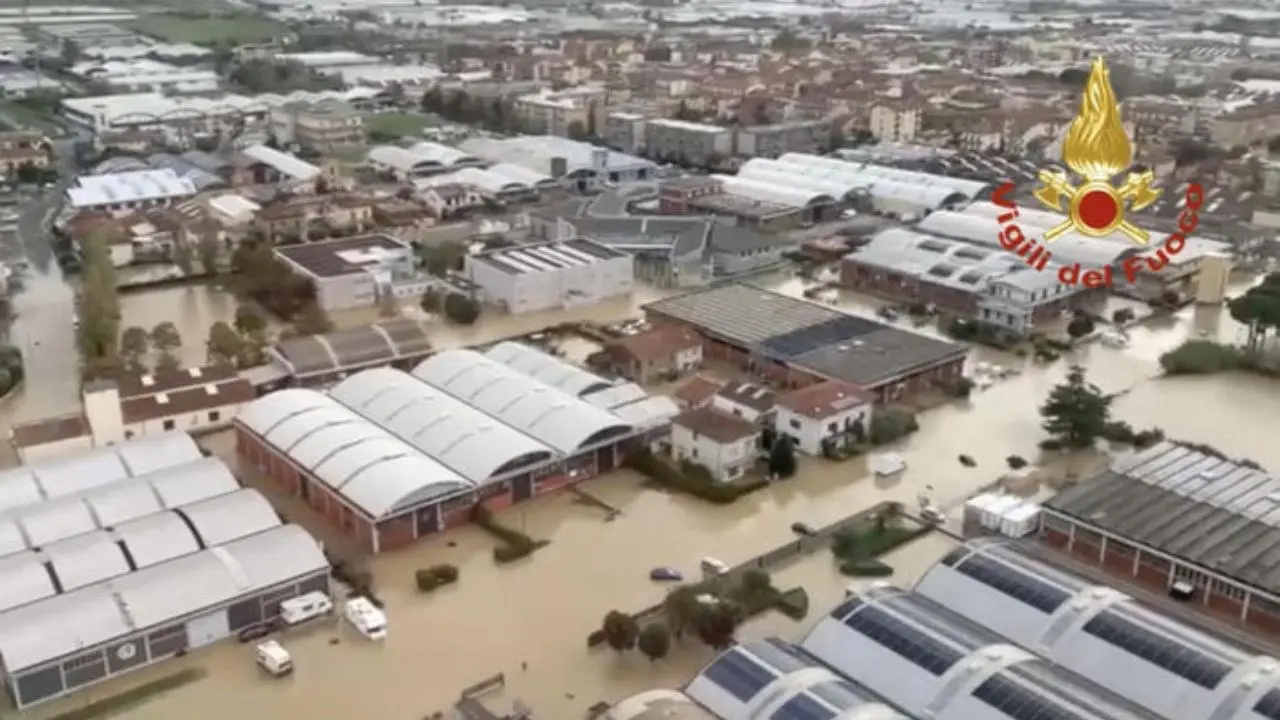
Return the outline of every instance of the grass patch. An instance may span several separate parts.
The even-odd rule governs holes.
[[[140,685],[125,691],[51,717],[49,720],[97,720],[116,716],[133,709],[169,691],[177,689],[203,678],[205,671],[197,668],[188,668]]]
[[[420,137],[423,130],[436,125],[435,121],[423,114],[411,113],[379,113],[365,116],[365,123],[366,131],[371,134],[401,137]]]
[[[130,28],[137,32],[173,43],[210,44],[222,41],[238,44],[267,42],[288,33],[288,28],[275,21],[264,17],[249,15],[194,17],[164,14],[142,16],[131,23]]]
[[[807,615],[810,604],[809,596],[803,587],[797,587],[784,592],[780,593],[773,603],[773,607],[788,617],[796,621],[803,620]]]
[[[0,125],[7,126],[11,124],[10,120],[18,124],[18,127],[8,128],[13,130],[32,129],[55,135],[61,134],[61,129],[53,120],[52,113],[33,106],[16,101],[0,101]]]
[[[832,551],[843,574],[862,577],[881,577],[891,575],[893,571],[892,567],[875,559],[891,550],[933,530],[933,526],[921,526],[904,523],[897,515],[881,512],[875,516],[836,533],[832,542]]]

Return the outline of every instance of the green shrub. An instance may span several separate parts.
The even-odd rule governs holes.
[[[532,554],[535,548],[532,544],[526,545],[512,545],[511,544],[494,547],[492,553],[495,562],[502,564],[510,563],[528,556]]]
[[[870,441],[872,445],[883,445],[897,440],[920,429],[915,414],[903,408],[888,407],[880,410],[875,413],[870,424]]]
[[[1172,375],[1189,374],[1208,374],[1244,368],[1248,364],[1245,354],[1242,350],[1207,340],[1190,340],[1160,357],[1160,363],[1166,374]]]
[[[415,573],[415,580],[417,588],[423,592],[429,592],[449,584],[456,582],[459,576],[458,567],[447,564],[442,564],[426,568],[418,569]]]
[[[952,397],[960,399],[965,399],[969,398],[975,385],[974,381],[967,377],[962,376],[947,386],[946,390]]]
[[[536,550],[547,545],[549,541],[537,541],[524,533],[506,526],[499,522],[493,515],[492,511],[482,505],[478,505],[472,512],[472,519],[479,526],[500,540],[502,544],[492,550],[495,562],[502,564],[508,563],[530,555]]]
[[[773,607],[795,621],[803,620],[809,611],[810,599],[804,588],[797,587],[780,594],[775,601]]]
[[[875,559],[844,561],[839,564],[839,571],[846,576],[861,577],[887,577],[893,575],[894,571],[892,566]]]
[[[1028,463],[1025,459],[1017,455],[1011,455],[1006,458],[1006,463],[1011,470],[1019,470],[1026,467]]]

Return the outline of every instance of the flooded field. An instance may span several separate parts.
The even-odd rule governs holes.
[[[693,573],[701,556],[712,555],[732,563],[791,538],[790,523],[824,524],[887,498],[911,503],[927,485],[941,505],[952,505],[1000,476],[1011,453],[1035,458],[1042,433],[1036,407],[1073,362],[1080,363],[1103,390],[1120,393],[1114,415],[1139,427],[1162,426],[1171,437],[1209,443],[1228,453],[1280,468],[1280,448],[1268,432],[1280,411],[1280,387],[1273,381],[1239,374],[1187,379],[1158,379],[1157,357],[1190,335],[1213,335],[1234,341],[1238,329],[1218,314],[1188,309],[1172,319],[1134,330],[1130,348],[1083,347],[1047,368],[983,349],[975,352],[975,360],[1024,368],[1022,372],[962,402],[929,411],[921,417],[921,430],[898,447],[910,466],[904,475],[885,481],[870,477],[864,459],[841,463],[806,461],[797,477],[725,508],[647,488],[626,472],[590,482],[587,490],[623,510],[616,521],[561,494],[509,510],[504,521],[552,544],[524,563],[496,568],[490,556],[493,540],[475,528],[462,528],[373,561],[380,593],[388,603],[390,638],[374,646],[335,625],[283,637],[299,668],[292,679],[278,681],[259,676],[246,645],[224,644],[32,712],[37,718],[103,697],[186,664],[208,669],[208,677],[120,716],[137,720],[216,720],[286,716],[336,718],[370,715],[388,720],[416,720],[449,706],[463,687],[498,672],[507,673],[510,696],[521,696],[543,719],[562,720],[583,717],[587,707],[647,688],[682,685],[711,654],[693,641],[673,651],[671,658],[652,664],[639,655],[586,650],[585,639],[610,609],[638,609],[659,600],[664,591],[646,578],[651,567],[668,564]],[[806,586],[812,597],[811,621],[799,624],[773,614],[751,622],[744,635],[772,633],[794,638],[836,601],[848,581],[836,572],[829,555],[820,553],[776,573],[778,586]],[[610,321],[626,317],[653,295],[565,314],[488,318],[471,328],[443,327],[432,336],[443,347],[483,342],[572,319]],[[159,300],[128,300],[125,324],[152,324],[179,314],[209,322],[228,318],[235,305],[185,289]],[[946,550],[947,540],[928,537],[888,559],[901,570],[895,581],[906,583]],[[458,585],[422,596],[413,587],[413,570],[446,561],[462,568]],[[183,321],[185,352],[203,356],[203,337]],[[785,278],[774,286],[798,295],[799,283]],[[956,459],[961,452],[973,456],[978,467],[965,469]],[[842,295],[840,303],[873,308],[872,302]],[[569,348],[574,358],[590,350],[585,346]]]

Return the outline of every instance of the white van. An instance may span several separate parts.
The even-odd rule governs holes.
[[[316,591],[283,601],[281,605],[281,618],[286,625],[292,626],[329,613],[334,607],[332,599],[323,592]]]
[[[293,665],[290,653],[278,642],[274,640],[268,640],[263,642],[256,647],[255,658],[258,666],[273,676],[280,677],[293,672]]]
[[[701,568],[703,572],[704,578],[709,578],[722,577],[730,573],[731,568],[725,563],[714,557],[707,556],[701,559]]]
[[[385,613],[365,597],[356,597],[347,601],[345,607],[345,616],[348,622],[359,631],[362,635],[371,640],[384,640],[387,633],[387,621]]]

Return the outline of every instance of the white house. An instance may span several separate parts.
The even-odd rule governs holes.
[[[254,399],[256,394],[252,385],[231,366],[209,366],[158,371],[154,373],[125,373],[116,381],[95,381],[84,386],[81,412],[14,425],[10,432],[11,441],[21,461],[26,463],[103,447],[141,436],[161,434],[177,430],[195,433],[217,430],[228,426],[244,404]]]
[[[790,436],[797,449],[809,455],[819,456],[823,454],[823,442],[829,438],[843,440],[846,436],[857,440],[860,423],[862,438],[869,434],[874,397],[852,385],[836,381],[826,381],[785,394],[778,399],[773,422],[778,433]]]
[[[674,455],[677,460],[686,460],[706,467],[718,481],[725,482],[738,478],[754,464],[757,456],[758,440],[761,428],[753,422],[709,408],[704,407],[688,411],[676,417],[671,424],[671,441]]]
[[[711,406],[733,416],[740,417],[757,424],[766,425],[774,411],[777,400],[777,394],[766,387],[757,384],[742,382],[732,382],[721,387],[711,399]]]

